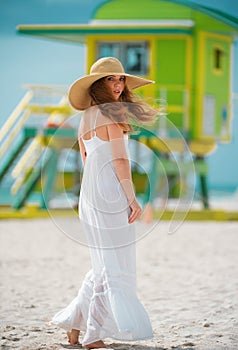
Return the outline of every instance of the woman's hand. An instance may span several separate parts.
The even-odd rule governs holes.
[[[140,219],[142,214],[142,210],[139,204],[136,199],[134,199],[129,206],[131,210],[131,211],[128,221],[129,224],[133,223],[135,221]]]

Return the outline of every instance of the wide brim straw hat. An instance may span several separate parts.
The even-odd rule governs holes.
[[[124,69],[120,61],[113,57],[105,57],[96,61],[91,67],[90,74],[82,77],[77,80],[70,86],[68,95],[70,104],[72,105],[72,107],[78,110],[85,110],[91,106],[91,97],[89,94],[89,89],[92,84],[96,81],[104,77],[111,75],[122,75],[126,77],[126,83],[127,87],[131,90],[149,84],[154,83],[153,81],[145,79],[141,77],[136,76],[125,73]]]

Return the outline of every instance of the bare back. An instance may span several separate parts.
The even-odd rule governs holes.
[[[84,140],[88,140],[94,137],[94,126],[95,124],[96,133],[97,137],[105,141],[109,141],[109,138],[107,126],[113,122],[108,118],[103,115],[97,107],[93,107],[91,108],[85,112],[82,118],[79,129],[79,134]],[[95,119],[97,115],[96,125],[95,123]]]

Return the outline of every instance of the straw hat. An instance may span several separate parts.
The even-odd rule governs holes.
[[[124,69],[120,61],[113,57],[105,57],[96,61],[91,67],[90,74],[83,77],[75,81],[71,86],[69,90],[69,102],[75,109],[80,110],[85,110],[91,106],[91,98],[89,94],[89,89],[92,84],[96,81],[104,77],[111,75],[124,75],[126,78],[126,83],[127,87],[131,90],[148,84],[154,83],[153,81],[144,79],[143,78],[125,73]]]

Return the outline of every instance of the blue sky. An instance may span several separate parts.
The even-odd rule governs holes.
[[[85,74],[85,47],[71,43],[57,42],[39,38],[21,35],[16,32],[16,28],[18,24],[69,23],[87,23],[96,7],[106,1],[100,0],[0,0],[0,35],[1,59],[0,74],[2,83],[0,87],[0,127],[12,111],[15,106],[23,96],[25,92],[21,87],[25,83],[42,84],[64,84],[68,85],[79,76]],[[216,187],[222,186],[226,184],[234,187],[238,185],[238,165],[236,152],[238,145],[238,102],[236,99],[235,106],[236,114],[233,123],[233,139],[231,143],[226,145],[219,145],[217,151],[211,156],[208,159],[210,170],[209,180],[210,184]],[[220,9],[238,17],[238,1],[230,0],[198,0],[193,2]],[[238,68],[236,64],[234,75],[236,78],[235,89],[238,93]],[[237,61],[238,59],[238,42],[236,42],[235,49],[235,55]]]

